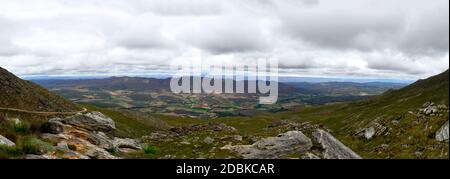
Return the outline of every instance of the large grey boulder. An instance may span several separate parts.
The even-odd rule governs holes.
[[[343,144],[326,131],[319,129],[317,129],[313,134],[316,143],[317,142],[323,149],[323,158],[328,159],[361,159],[361,157],[349,148]]]
[[[222,148],[222,149],[229,150],[236,152],[246,159],[269,159],[278,158],[284,155],[295,153],[303,153],[311,149],[312,145],[312,140],[299,131],[289,131],[291,132],[283,133],[276,137],[272,137],[266,138],[256,142],[252,145],[241,145],[231,146],[229,145]]]
[[[99,112],[90,112],[92,113],[84,114],[79,114],[69,117],[63,119],[59,119],[60,122],[70,125],[82,128],[93,131],[99,131],[108,132],[116,129],[114,121],[110,118],[106,116]]]
[[[0,146],[3,146],[14,147],[15,145],[16,144],[5,137],[1,135],[0,136]]]
[[[448,140],[449,138],[449,121],[448,121],[437,131],[436,136],[436,140],[441,142],[444,141]]]

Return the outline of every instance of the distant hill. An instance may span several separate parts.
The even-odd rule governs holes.
[[[25,110],[32,111],[55,112],[69,112],[81,110],[77,106],[61,97],[60,97],[32,82],[26,81],[19,78],[15,76],[15,75],[0,67],[0,108],[8,108]]]

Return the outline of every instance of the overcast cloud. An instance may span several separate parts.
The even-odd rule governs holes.
[[[449,0],[443,0],[250,0],[79,0],[75,1],[67,0],[0,0],[0,66],[20,75],[99,75],[148,74],[167,73],[167,66],[173,61],[194,54],[200,54],[207,60],[228,58],[234,65],[240,61],[232,61],[233,57],[247,57],[251,58],[268,57],[279,59],[282,75],[297,76],[333,76],[418,79],[439,73],[449,68]]]

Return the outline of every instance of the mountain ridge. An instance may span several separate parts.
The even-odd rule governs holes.
[[[5,108],[17,109],[22,110],[32,111],[51,112],[64,112],[79,111],[82,110],[74,104],[59,96],[32,82],[23,80],[19,78],[5,69],[0,67],[0,107]]]

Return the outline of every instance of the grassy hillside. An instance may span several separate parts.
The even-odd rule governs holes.
[[[363,101],[351,103],[330,105],[315,107],[302,108],[295,111],[273,116],[275,118],[286,119],[296,121],[310,121],[324,125],[333,130],[336,135],[348,145],[363,156],[369,158],[448,158],[448,143],[440,143],[435,141],[434,133],[448,120],[448,111],[440,116],[424,116],[416,115],[418,109],[422,107],[424,103],[432,102],[438,105],[444,105],[448,106],[449,90],[449,71],[443,73],[425,80],[420,80],[413,84],[404,88],[397,90],[391,90],[379,96]],[[375,123],[387,128],[387,133],[369,140],[356,135],[357,131],[366,128]]]
[[[40,111],[63,112],[78,111],[80,110],[77,106],[61,97],[60,97],[37,85],[31,82],[23,80],[17,77],[3,68],[0,68],[0,108],[10,108],[27,110],[32,111]]]

